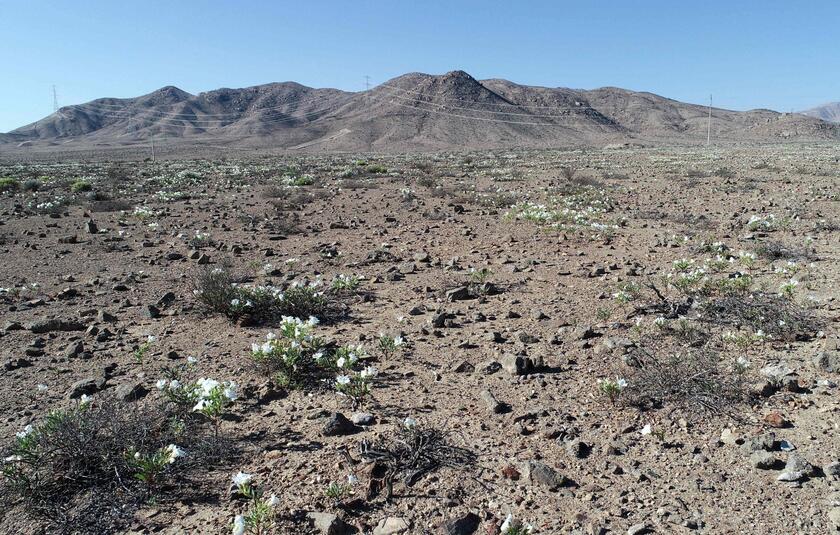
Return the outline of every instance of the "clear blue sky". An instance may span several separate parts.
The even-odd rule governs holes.
[[[0,74],[0,133],[38,119],[52,112],[52,84],[57,86],[59,105],[74,104],[105,96],[134,97],[171,84],[193,93],[223,87],[240,87],[276,81],[297,81],[310,86],[362,90],[366,73],[376,83],[410,71],[439,73],[462,68],[477,78],[499,77],[526,84],[586,88],[610,85],[653,92],[681,100],[704,103],[714,93],[715,105],[735,109],[765,107],[785,111],[798,110],[840,98],[840,0],[793,1],[789,0],[626,1],[470,1],[446,0],[388,1],[240,0],[234,1],[0,0]]]

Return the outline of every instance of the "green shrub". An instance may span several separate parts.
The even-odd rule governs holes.
[[[14,178],[9,177],[0,178],[0,193],[7,192],[12,192],[16,191],[20,188],[20,184],[18,180]]]
[[[71,184],[71,191],[75,193],[88,192],[92,190],[92,184],[85,180],[77,180]]]

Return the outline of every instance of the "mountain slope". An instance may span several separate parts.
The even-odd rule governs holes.
[[[820,119],[826,121],[836,123],[840,123],[840,101],[838,102],[832,102],[807,110],[801,112],[802,114]]]
[[[274,83],[239,89],[221,89],[193,95],[171,86],[133,99],[102,98],[76,106],[68,106],[43,119],[0,137],[0,143],[76,147],[103,145],[134,145],[149,139],[166,139],[169,143],[218,144],[247,147],[295,148],[301,150],[432,150],[466,148],[592,146],[631,141],[642,142],[695,143],[705,142],[709,110],[705,106],[684,103],[653,94],[616,88],[588,90],[526,86],[499,79],[479,81],[461,70],[439,75],[412,73],[400,76],[365,92],[352,93],[333,89],[315,89],[292,82]],[[715,139],[737,141],[820,140],[840,138],[840,127],[812,117],[761,110],[741,112],[712,108],[711,130]]]

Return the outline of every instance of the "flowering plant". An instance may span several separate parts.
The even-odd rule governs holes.
[[[312,334],[312,330],[318,323],[317,318],[311,317],[305,321],[298,318],[284,316],[278,329],[277,333],[271,332],[266,335],[266,340],[261,343],[253,343],[251,347],[251,358],[270,373],[275,373],[279,384],[287,386],[298,385],[304,373],[321,362],[323,358],[323,352],[319,352],[322,342]]]
[[[247,533],[253,535],[264,535],[272,532],[276,515],[276,508],[280,502],[279,498],[273,494],[265,498],[263,488],[254,484],[252,475],[239,471],[232,479],[233,484],[236,488],[237,493],[250,501],[249,510],[244,514],[236,515],[233,524],[233,535],[243,535]]]

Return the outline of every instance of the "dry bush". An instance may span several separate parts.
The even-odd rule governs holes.
[[[718,354],[706,348],[696,349],[683,348],[676,352],[662,351],[655,353],[639,349],[634,355],[634,365],[627,378],[628,385],[622,394],[623,398],[632,405],[649,409],[670,406],[680,408],[689,413],[721,413],[734,416],[734,409],[748,399],[748,385],[745,376],[723,363]]]
[[[559,169],[560,171],[561,177],[568,181],[572,181],[577,171],[574,167],[564,166]]]
[[[763,292],[755,292],[747,294],[727,294],[702,303],[702,313],[700,319],[708,324],[729,326],[737,328],[744,326],[749,327],[754,331],[762,331],[770,337],[787,341],[811,339],[820,327],[818,319],[808,310],[800,306],[793,301],[780,295]]]
[[[433,189],[437,187],[439,183],[436,179],[430,176],[424,176],[417,179],[417,185],[429,189]]]
[[[111,533],[132,520],[133,512],[151,497],[160,500],[172,496],[183,500],[185,489],[170,482],[184,477],[189,471],[235,452],[226,441],[201,428],[197,421],[189,418],[176,419],[176,414],[168,406],[136,403],[127,403],[105,398],[67,409],[52,411],[25,436],[18,439],[3,452],[3,478],[0,497],[6,506],[20,502],[27,513],[52,525],[59,533]],[[173,443],[187,451],[187,456],[169,464],[148,483],[137,478],[138,468],[130,452],[156,452]]]
[[[460,469],[465,468],[475,463],[476,457],[473,452],[465,448],[452,445],[444,431],[432,427],[415,425],[399,425],[393,433],[380,438],[373,444],[364,439],[360,444],[360,453],[365,461],[377,463],[384,468],[381,478],[381,483],[386,491],[386,500],[393,496],[393,484],[396,479],[401,479],[406,487],[410,487],[424,476],[440,468],[447,467]]]
[[[270,323],[280,320],[284,315],[304,319],[314,316],[322,321],[334,321],[346,315],[347,309],[344,296],[330,289],[323,291],[314,285],[304,284],[293,284],[283,288],[263,286],[247,286],[239,284],[242,279],[234,276],[229,262],[224,262],[215,267],[207,266],[198,270],[193,281],[193,292],[199,302],[209,311],[223,315],[244,325],[253,325]]]
[[[264,222],[264,228],[271,232],[287,235],[299,234],[304,231],[301,227],[301,219],[297,212],[288,212],[278,211],[275,217],[268,219]]]
[[[755,251],[758,256],[771,261],[783,259],[787,260],[798,259],[810,259],[814,257],[813,250],[805,245],[788,244],[778,241],[764,241],[758,245]]]

